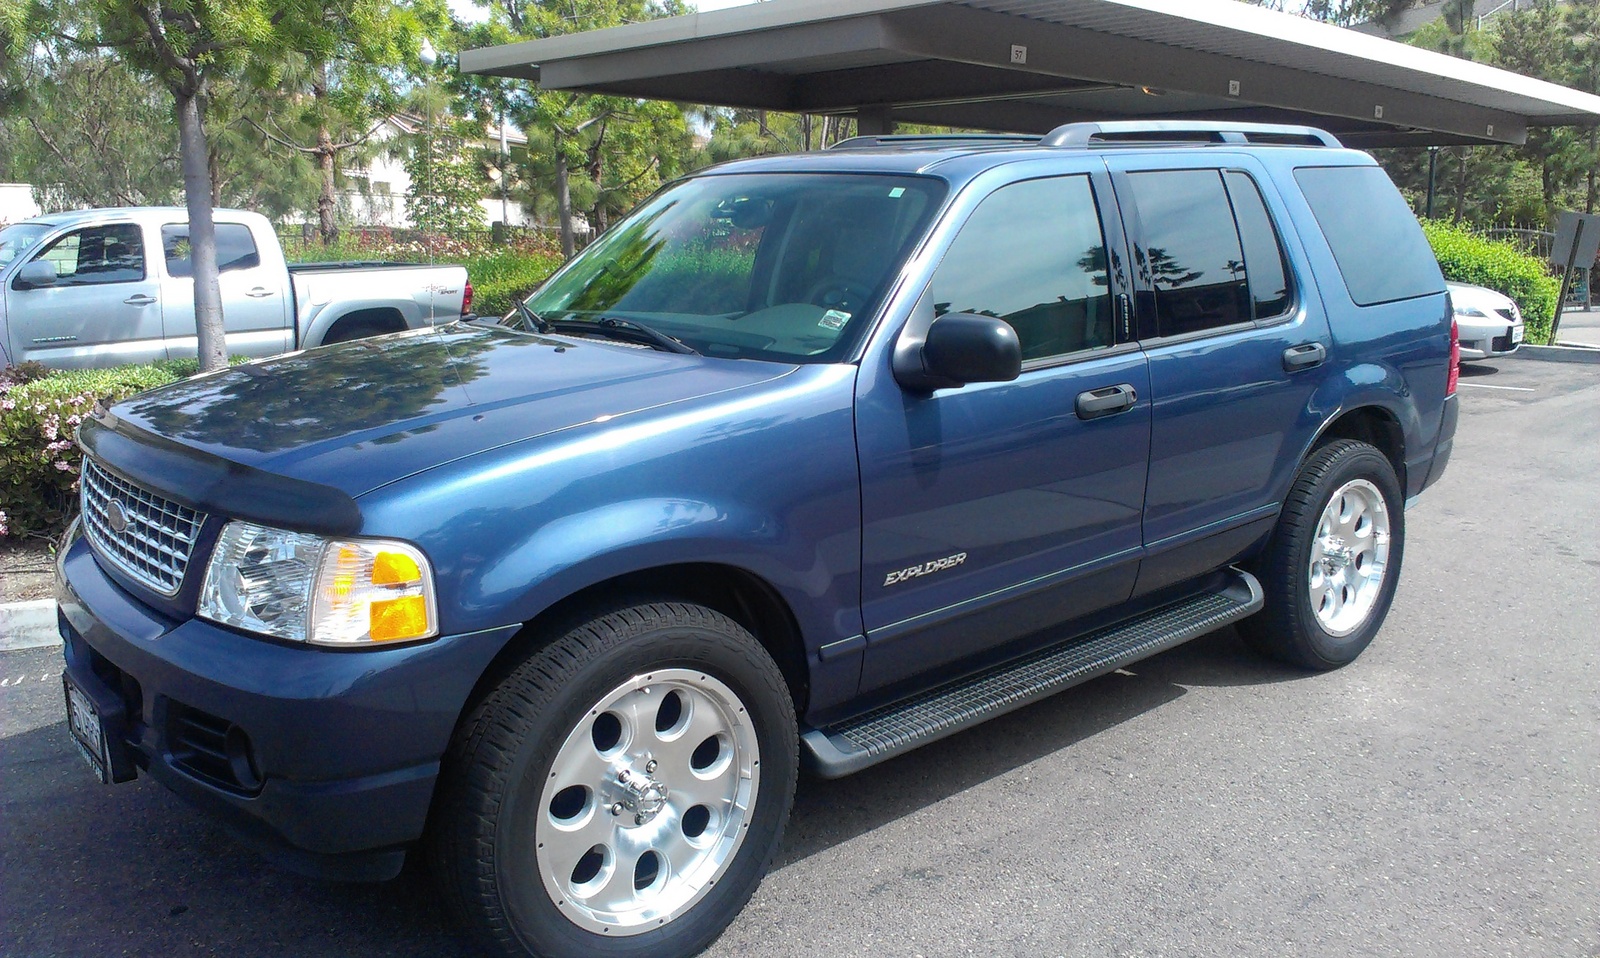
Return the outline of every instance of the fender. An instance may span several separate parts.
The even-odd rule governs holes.
[[[309,307],[307,318],[303,325],[299,348],[305,349],[321,345],[328,332],[338,320],[354,312],[374,309],[393,310],[399,313],[406,328],[414,329],[424,325],[426,318],[423,310],[415,301],[408,298],[370,298],[354,300],[341,300],[319,305],[314,304]]]

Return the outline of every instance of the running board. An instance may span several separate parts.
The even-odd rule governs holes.
[[[1262,609],[1263,595],[1259,582],[1247,572],[1230,569],[1228,582],[1215,590],[1199,593],[1134,618],[1091,632],[1063,645],[1040,650],[1025,657],[892,704],[831,727],[806,730],[801,737],[807,769],[827,779],[847,775],[1113,671],[1234,622]]]

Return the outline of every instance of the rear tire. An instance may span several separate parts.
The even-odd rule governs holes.
[[[689,604],[654,602],[601,615],[532,653],[464,720],[445,762],[428,846],[433,867],[452,910],[494,955],[563,958],[695,954],[715,940],[749,900],[775,856],[791,808],[798,767],[798,739],[793,706],[784,678],[766,650],[741,626],[716,611]]]
[[[1364,442],[1339,438],[1315,450],[1300,470],[1256,571],[1265,592],[1265,609],[1238,625],[1247,643],[1262,654],[1310,670],[1330,670],[1353,662],[1372,641],[1391,605],[1400,572],[1404,545],[1404,502],[1395,469],[1383,452]]]

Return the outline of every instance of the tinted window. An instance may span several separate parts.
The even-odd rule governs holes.
[[[1257,185],[1249,175],[1239,172],[1226,172],[1225,177],[1242,241],[1247,280],[1254,306],[1254,317],[1259,320],[1272,318],[1284,314],[1290,307],[1292,296],[1286,258],[1283,252],[1280,238],[1269,215]]]
[[[1001,318],[1016,328],[1025,360],[1039,359],[1113,343],[1113,323],[1103,234],[1088,177],[1074,176],[1022,182],[1001,188],[982,202],[967,221],[943,259],[930,287],[936,313],[970,312]]]
[[[1376,167],[1298,168],[1295,176],[1329,244],[1353,302],[1363,306],[1433,294],[1445,290],[1442,275],[1414,214],[1384,172]]]
[[[145,278],[145,266],[142,241],[139,227],[133,224],[115,224],[88,228],[70,233],[46,247],[34,260],[47,260],[55,266],[58,277],[57,286],[84,286],[139,281]]]
[[[217,223],[215,229],[219,272],[252,268],[260,265],[260,256],[249,228],[243,224]],[[190,277],[193,271],[188,225],[167,225],[162,227],[162,240],[168,275],[175,277]]]
[[[1139,172],[1130,176],[1143,242],[1135,247],[1137,266],[1155,289],[1159,336],[1172,336],[1250,321],[1252,317],[1243,257],[1231,207],[1219,170]]]

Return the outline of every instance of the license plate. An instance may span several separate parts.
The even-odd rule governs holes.
[[[1511,327],[1510,334],[1510,342],[1514,345],[1521,344],[1524,340],[1525,332],[1525,328],[1521,326]]]
[[[70,678],[64,675],[64,680],[69,728],[81,754],[103,784],[110,784],[112,780],[110,758],[105,727],[90,698],[73,684]]]

